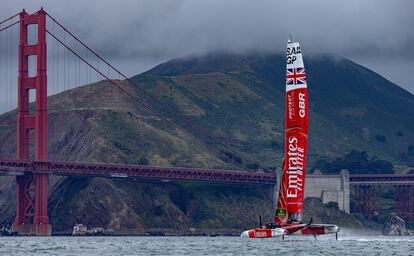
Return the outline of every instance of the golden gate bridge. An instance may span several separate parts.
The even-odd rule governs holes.
[[[275,172],[270,170],[257,160],[247,156],[230,146],[221,138],[213,135],[153,95],[126,76],[77,37],[53,17],[42,9],[30,15],[24,10],[0,22],[0,35],[5,35],[0,40],[0,65],[2,69],[0,75],[4,99],[0,99],[2,112],[9,112],[17,107],[16,132],[16,158],[0,160],[0,175],[9,175],[16,176],[16,217],[11,229],[21,235],[50,235],[52,230],[48,215],[48,183],[49,175],[76,176],[90,176],[114,178],[200,181],[218,183],[239,184],[274,185],[278,182]],[[235,168],[216,170],[205,168],[168,167],[137,165],[51,161],[48,156],[48,114],[47,97],[82,85],[100,81],[105,80],[152,115],[157,117],[175,129],[180,131],[212,153],[218,154],[221,147],[232,153],[226,158]],[[373,188],[384,184],[403,185],[409,188],[413,199],[414,175],[369,175],[365,176],[351,175],[350,182],[358,188],[364,187],[370,196]],[[259,167],[263,171],[252,171],[233,156],[237,156]],[[121,79],[133,85],[142,97],[137,97],[124,87]],[[413,206],[409,203],[409,216],[413,217]],[[16,62],[12,52],[18,52]],[[370,204],[368,211],[372,211],[375,207]],[[8,122],[1,125],[13,125]],[[32,146],[31,137],[35,138]],[[151,104],[157,104],[156,108]]]

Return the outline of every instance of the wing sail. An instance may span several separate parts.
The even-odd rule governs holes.
[[[275,222],[281,225],[294,222],[302,222],[302,215],[304,195],[306,168],[306,158],[308,139],[308,97],[306,75],[299,43],[288,41],[287,48],[286,88],[285,130],[285,150],[279,193]]]

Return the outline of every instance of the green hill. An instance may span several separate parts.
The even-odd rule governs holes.
[[[255,155],[266,164],[278,166],[282,155],[283,135],[284,88],[285,58],[278,54],[237,56],[221,54],[189,59],[176,59],[160,65],[144,74],[134,77],[135,81],[145,85],[155,93],[161,87],[167,91],[168,95],[163,94],[163,98],[170,101],[178,109],[185,111],[184,100],[187,105],[196,106],[205,111],[198,115],[192,115],[191,118],[215,134],[237,141],[243,151]],[[354,150],[364,151],[395,163],[404,163],[402,155],[407,154],[414,143],[414,96],[372,71],[346,59],[327,55],[308,56],[304,55],[310,98],[310,126],[309,143],[310,165],[318,158],[335,158]],[[156,87],[152,86],[155,80],[163,80]],[[260,150],[249,145],[259,145]]]
[[[135,76],[132,80],[219,140],[225,142],[246,156],[255,158],[266,167],[276,168],[280,166],[283,148],[284,75],[285,69],[284,56],[276,54],[257,54],[245,55],[214,54],[200,57],[176,59],[160,65],[145,73]],[[211,228],[236,229],[251,227],[256,224],[258,213],[263,215],[270,222],[273,208],[269,188],[223,186],[195,183],[161,183],[89,178],[85,179],[51,177],[50,210],[51,221],[56,230],[69,230],[77,221],[92,226],[101,226],[128,233],[136,233],[151,228],[187,229],[193,227],[207,229]],[[53,160],[113,162],[150,165],[230,168],[228,149],[218,145],[209,137],[182,121],[176,122],[207,144],[198,143],[187,134],[169,125],[124,94],[109,82],[99,82],[64,92],[49,98],[49,158]],[[310,96],[309,168],[320,159],[332,160],[356,149],[398,164],[408,164],[405,157],[414,143],[414,96],[371,71],[348,60],[337,57],[323,55],[319,56],[305,56]],[[16,111],[1,115],[0,120],[0,158],[15,158],[15,125]],[[0,222],[11,221],[14,211],[14,184],[11,178],[0,177]],[[133,85],[125,81],[120,82],[125,89],[133,95],[142,99],[169,119],[177,120],[177,114],[159,106],[151,99],[145,96]],[[231,155],[254,172],[255,166],[247,158]],[[354,218],[350,217],[347,223],[351,226],[362,225]],[[342,212],[334,212],[331,216],[341,216]],[[320,210],[313,209],[315,216]]]

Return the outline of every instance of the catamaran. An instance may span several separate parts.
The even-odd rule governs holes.
[[[339,230],[339,226],[332,224],[313,224],[312,220],[305,224],[302,219],[306,170],[306,157],[308,142],[308,96],[305,70],[300,46],[298,42],[293,42],[290,38],[287,45],[286,91],[285,126],[285,153],[282,166],[282,170],[276,214],[274,223],[267,224],[258,228],[245,231],[241,234],[242,237],[255,238],[265,238],[289,235],[315,235],[331,234],[336,233],[336,240]]]

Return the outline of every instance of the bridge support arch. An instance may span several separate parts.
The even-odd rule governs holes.
[[[18,160],[29,160],[30,156],[30,131],[34,130],[34,161],[48,161],[48,128],[47,105],[47,76],[46,72],[47,68],[46,58],[47,54],[46,41],[46,13],[42,9],[33,15],[29,15],[23,10],[20,14],[20,33],[18,73],[18,105],[17,128],[17,147],[16,151]],[[48,174],[34,174],[26,172],[23,176],[16,176],[16,216],[15,221],[12,227],[12,231],[16,232],[20,235],[50,235],[52,230],[48,216]],[[29,93],[32,89],[36,94],[35,109],[33,115],[30,111],[29,98]],[[36,74],[32,76],[29,73],[29,57],[36,57]],[[36,28],[37,42],[29,42],[28,37],[29,26]]]
[[[357,208],[359,212],[360,212],[366,217],[370,220],[375,216],[379,216],[381,207],[380,204],[380,186],[374,184],[368,185],[365,184],[361,185],[357,185],[354,187],[355,195],[355,200],[357,204]]]
[[[406,220],[413,221],[414,221],[414,185],[398,185],[400,186],[395,186],[395,207],[397,215],[401,217]]]

